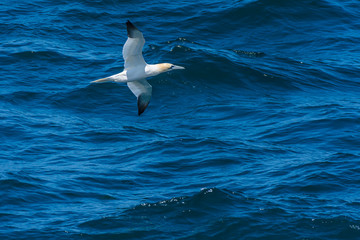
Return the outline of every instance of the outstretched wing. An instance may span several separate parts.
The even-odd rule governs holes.
[[[128,87],[137,98],[138,112],[139,117],[143,112],[144,112],[148,105],[150,101],[152,93],[152,86],[145,80],[147,79],[143,79],[143,80],[127,82]]]
[[[129,21],[127,21],[126,26],[127,24],[127,28],[128,38],[123,48],[123,57],[125,62],[124,67],[126,68],[130,68],[134,66],[146,65],[146,63],[142,55],[142,51],[145,41],[145,40],[142,33]]]

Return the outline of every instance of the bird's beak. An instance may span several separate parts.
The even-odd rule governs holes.
[[[176,70],[185,69],[184,67],[180,66],[174,65],[172,69],[172,70]]]

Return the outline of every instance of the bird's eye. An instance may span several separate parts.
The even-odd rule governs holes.
[[[174,65],[172,65],[171,64],[170,69],[173,69],[174,67]]]

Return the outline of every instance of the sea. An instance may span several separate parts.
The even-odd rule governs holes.
[[[205,0],[194,1],[140,0],[10,0],[0,2],[0,236],[4,240],[236,240],[279,240],[299,239],[303,240],[360,239],[360,4],[357,0]],[[126,23],[129,19],[147,39],[142,52],[147,63],[171,63],[187,69],[168,72],[148,79],[153,89],[150,104],[142,115],[138,116],[136,98],[125,84],[112,82],[95,84],[89,82],[121,72],[123,68],[122,48],[127,38]]]

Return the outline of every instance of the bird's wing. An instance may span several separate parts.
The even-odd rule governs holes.
[[[137,66],[146,65],[146,63],[142,55],[142,51],[145,41],[145,40],[142,33],[129,21],[127,21],[126,26],[127,24],[127,28],[128,38],[123,48],[123,57],[125,62],[124,67],[126,68],[130,68],[134,66]]]
[[[144,112],[150,101],[150,100],[152,93],[152,86],[145,80],[147,79],[141,79],[143,80],[127,82],[127,85],[134,95],[137,97],[138,113],[139,116]]]

